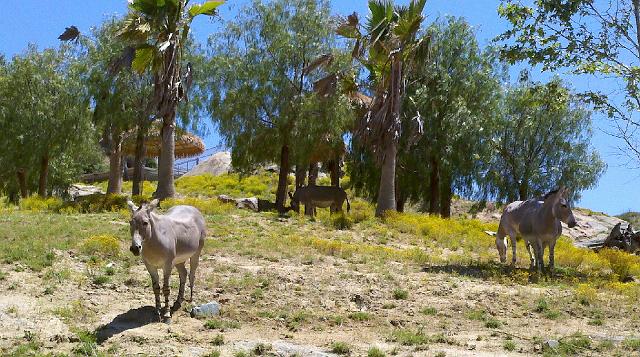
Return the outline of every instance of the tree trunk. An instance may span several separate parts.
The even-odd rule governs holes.
[[[405,204],[407,199],[400,189],[396,186],[396,208],[398,212],[404,212],[404,210]]]
[[[634,16],[636,28],[636,33],[637,45],[640,46],[640,0],[632,0],[633,12],[634,10]],[[637,47],[636,49],[638,53],[639,57],[640,55],[640,47]]]
[[[109,161],[109,175],[107,189],[107,194],[120,194],[122,190],[122,134],[118,132],[112,133],[112,139],[110,144]]]
[[[313,186],[317,185],[317,181],[319,170],[318,163],[314,162],[312,162],[309,166],[308,181],[308,185]]]
[[[331,186],[338,187],[340,187],[340,159],[336,157],[335,159],[331,161],[330,168],[330,172]]]
[[[295,178],[295,183],[296,189],[305,185],[305,183],[307,172],[307,168],[302,165],[298,164],[296,165]]]
[[[529,192],[528,182],[525,180],[524,180],[520,183],[519,188],[519,200],[524,201],[528,199],[529,194],[528,190]]]
[[[143,124],[139,124],[137,129],[136,142],[134,162],[134,167],[132,187],[132,195],[141,195],[143,191],[144,171],[145,149],[144,143],[145,143],[146,128]]]
[[[451,184],[451,180],[447,178],[443,180],[442,185],[442,190],[440,196],[440,213],[441,217],[446,218],[450,218],[451,214],[451,203],[453,195]]]
[[[40,163],[39,181],[38,188],[38,193],[40,197],[47,197],[47,187],[49,167],[49,155],[47,151],[41,158]]]
[[[276,196],[276,207],[279,213],[282,214],[286,213],[286,201],[288,185],[288,174],[290,169],[289,160],[289,148],[286,144],[281,147],[280,163],[280,167],[278,185]]]
[[[28,193],[26,181],[26,170],[23,168],[19,168],[16,173],[17,177],[18,185],[19,185],[20,193],[21,198],[26,198],[28,197]]]
[[[436,214],[439,212],[440,190],[440,180],[439,163],[435,155],[432,155],[430,160],[431,162],[431,170],[429,186],[430,184],[429,210],[429,214]]]
[[[175,193],[174,180],[174,173],[173,173],[175,158],[175,109],[163,118],[163,123],[161,131],[161,138],[162,142],[158,165],[158,184],[154,197],[162,200],[170,197],[174,197]]]
[[[376,216],[381,217],[385,211],[396,209],[395,194],[395,177],[396,155],[397,152],[396,143],[390,140],[385,149],[381,170],[381,176],[376,209]]]

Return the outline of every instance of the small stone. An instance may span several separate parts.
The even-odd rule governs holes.
[[[219,302],[213,301],[208,303],[198,306],[192,308],[191,313],[191,317],[206,317],[219,315],[221,306]]]
[[[555,340],[548,340],[544,342],[544,346],[545,348],[549,348],[554,350],[559,347],[559,341]]]

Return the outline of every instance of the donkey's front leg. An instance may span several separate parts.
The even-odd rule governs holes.
[[[163,285],[162,290],[164,297],[163,318],[171,318],[171,311],[169,307],[169,298],[170,292],[169,279],[171,274],[172,266],[172,260],[171,260],[163,266]]]
[[[159,277],[158,272],[156,268],[144,262],[147,269],[151,277],[152,283],[152,287],[154,292],[155,300],[155,311],[158,318],[160,317],[161,302],[160,301],[160,292]]]
[[[552,279],[555,277],[555,273],[554,254],[554,250],[556,241],[554,239],[549,245],[549,273]]]

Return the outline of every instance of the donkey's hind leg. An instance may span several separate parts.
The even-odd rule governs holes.
[[[190,260],[189,279],[190,293],[190,297],[189,302],[193,301],[193,294],[195,279],[196,271],[199,263],[199,259],[201,252],[202,248],[202,244],[201,247],[191,256]]]
[[[535,255],[535,251],[532,251],[532,247],[533,248],[530,242],[529,241],[525,241],[526,245],[526,248],[530,258],[530,270],[533,270],[535,267],[535,261],[534,257]]]
[[[184,294],[187,276],[187,271],[184,263],[176,264],[179,275],[180,284],[177,298],[174,304],[171,309],[173,311],[177,311],[181,306],[184,299]]]

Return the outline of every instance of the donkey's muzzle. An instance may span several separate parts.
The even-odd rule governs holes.
[[[577,226],[577,222],[576,221],[573,221],[569,222],[568,226],[569,228],[573,228]]]
[[[141,251],[141,246],[132,245],[131,247],[130,245],[130,250],[135,256],[139,256]]]

